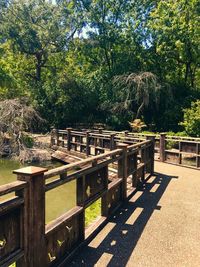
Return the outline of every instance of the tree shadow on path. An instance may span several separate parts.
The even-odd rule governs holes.
[[[115,226],[105,235],[104,228],[97,236],[97,243],[99,239],[102,242],[96,246],[92,246],[91,243],[82,249],[78,256],[76,255],[69,266],[88,266],[86,267],[95,266],[98,262],[100,266],[107,266],[114,267],[118,266],[122,267],[126,265],[148,221],[155,210],[159,210],[163,207],[157,205],[168,186],[171,180],[179,177],[163,175],[159,173],[155,173],[155,176],[151,177],[146,183],[131,196],[130,200],[121,207],[109,221]],[[110,257],[101,265],[98,261],[106,254]]]

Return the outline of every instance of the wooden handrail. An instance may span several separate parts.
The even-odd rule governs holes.
[[[27,185],[27,183],[22,181],[16,181],[14,182],[0,186],[0,196],[1,196],[14,192],[18,190],[24,189]]]
[[[145,140],[145,141],[135,144],[129,146],[128,149],[128,150],[135,149],[139,148],[147,144],[150,144],[152,142],[149,140]]]
[[[107,152],[103,154],[96,156],[94,156],[90,158],[78,161],[79,162],[72,163],[65,166],[58,167],[54,169],[50,170],[44,174],[45,179],[48,179],[56,175],[59,175],[68,171],[76,167],[82,166],[92,162],[104,159],[104,158],[113,156],[121,153],[122,152],[121,149],[116,149],[116,150],[109,152]]]

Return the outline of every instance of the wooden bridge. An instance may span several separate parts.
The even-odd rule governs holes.
[[[69,164],[52,170],[35,167],[29,167],[14,171],[17,176],[17,181],[0,187],[0,195],[8,198],[0,203],[0,266],[8,266],[15,262],[17,266],[37,267],[50,266],[157,266],[197,266],[200,261],[199,252],[200,243],[199,228],[200,217],[199,208],[199,171],[200,145],[199,139],[174,138],[165,136],[144,136],[136,135],[126,132],[122,133],[98,130],[94,131],[75,131],[69,128],[65,130],[52,130],[51,145],[55,151],[53,157]],[[45,193],[67,183],[76,180],[76,206],[45,226]],[[85,228],[85,209],[100,198],[101,200],[101,216],[89,228]],[[171,165],[155,161],[155,158],[163,162],[168,161],[181,166]],[[196,170],[186,168],[180,165],[191,164]],[[82,253],[77,256],[80,249],[84,249]],[[10,197],[11,192],[15,195]]]

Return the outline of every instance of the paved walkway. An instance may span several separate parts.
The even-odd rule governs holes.
[[[200,171],[190,169],[156,162],[155,169],[156,175],[150,179],[142,190],[137,192],[130,200],[127,204],[122,207],[92,242],[86,247],[82,251],[73,261],[69,266],[100,266],[121,267],[125,266],[132,267],[160,267],[164,266],[169,267],[196,267],[200,266]]]

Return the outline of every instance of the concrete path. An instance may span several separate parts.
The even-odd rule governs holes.
[[[156,162],[155,169],[156,175],[149,180],[143,189],[135,194],[128,203],[123,206],[97,236],[87,247],[83,248],[81,253],[75,257],[69,266],[100,266],[121,267],[125,266],[132,267],[171,267],[196,267],[200,266],[200,171],[175,166],[168,164]]]

